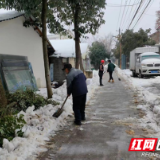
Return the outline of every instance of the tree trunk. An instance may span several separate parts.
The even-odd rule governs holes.
[[[80,65],[81,56],[80,52],[79,41],[79,36],[78,38],[77,33],[75,33],[75,45],[76,59],[76,64],[75,68],[79,69]]]
[[[81,51],[80,44],[79,42],[79,46],[80,56],[80,68],[84,73],[83,61]]]
[[[48,58],[47,43],[47,37],[46,22],[47,6],[47,0],[42,0],[42,36],[43,50],[43,54],[44,62],[45,72],[46,82],[47,90],[48,98],[52,98],[53,93],[52,92],[51,83],[49,69],[49,62]]]
[[[75,8],[75,10],[73,6],[72,9],[72,10],[74,18],[74,26],[75,40],[75,45],[76,59],[76,63],[75,68],[79,69],[80,65],[80,57],[81,59],[80,55],[81,57],[80,51],[79,40],[80,36],[78,30],[79,26],[78,21],[79,8],[79,4],[77,3]]]
[[[82,59],[80,45],[80,39],[79,28],[78,17],[80,8],[79,6],[79,2],[78,4],[77,2],[76,7],[73,7],[72,5],[72,11],[74,19],[74,26],[75,42],[75,47],[76,57],[76,61],[75,68],[79,69],[79,68],[84,72],[83,64]]]

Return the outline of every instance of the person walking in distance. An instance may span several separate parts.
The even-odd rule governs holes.
[[[74,68],[73,69],[71,64],[65,64],[63,69],[62,69],[67,75],[67,90],[68,98],[72,93],[73,101],[73,109],[75,117],[75,119],[74,123],[77,125],[81,125],[81,121],[85,120],[85,112],[86,98],[88,90],[87,89],[86,78],[83,72],[80,70]]]
[[[110,78],[109,76],[109,81],[108,81],[109,83],[112,79],[112,83],[114,83],[113,74],[114,68],[115,70],[115,65],[110,61],[112,60],[108,60],[108,64],[109,62],[108,67],[107,73],[108,71]]]
[[[106,61],[102,60],[101,59],[101,63],[99,67],[99,72],[100,82],[100,86],[103,86],[102,81],[103,74],[104,70],[104,62]]]

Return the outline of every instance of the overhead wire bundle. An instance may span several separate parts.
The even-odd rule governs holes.
[[[118,7],[120,8],[117,24],[117,29],[120,28],[124,30],[129,29],[134,29],[143,17],[143,16],[147,10],[151,5],[151,2],[155,1],[153,0],[124,0],[126,1],[121,0],[121,4],[107,4],[108,7]]]

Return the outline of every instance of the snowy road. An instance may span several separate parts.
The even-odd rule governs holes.
[[[136,110],[137,104],[134,103],[135,99],[137,93],[127,87],[129,86],[124,87],[124,81],[118,81],[117,75],[114,75],[115,79],[115,84],[108,83],[108,76],[106,73],[103,79],[105,87],[99,87],[95,93],[95,95],[91,98],[90,102],[87,106],[86,113],[87,111],[87,121],[83,123],[82,127],[76,127],[72,125],[73,117],[69,119],[68,124],[65,128],[56,135],[48,144],[48,152],[43,153],[37,160],[136,160],[147,159],[142,157],[140,152],[128,152],[129,143],[132,137],[146,137],[147,132],[143,130],[136,127],[138,119],[142,118],[144,115],[143,111]]]
[[[149,92],[158,95],[156,94],[160,95],[160,77],[152,77],[138,78],[139,77],[134,78],[130,75],[132,75],[132,72],[129,70],[122,70],[122,72],[128,76],[132,84],[138,88],[141,88],[142,86],[143,90],[148,90]]]

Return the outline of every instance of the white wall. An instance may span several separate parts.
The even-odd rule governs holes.
[[[31,27],[27,28],[23,26],[24,18],[23,16],[15,19],[2,22],[0,22],[0,54],[20,55],[27,56],[29,61],[32,65],[34,74],[37,82],[38,87],[46,87],[45,77],[44,66],[43,56],[42,47],[42,40],[41,38],[35,30]]]
[[[69,63],[73,66],[71,67],[75,68],[75,58],[69,58]]]

